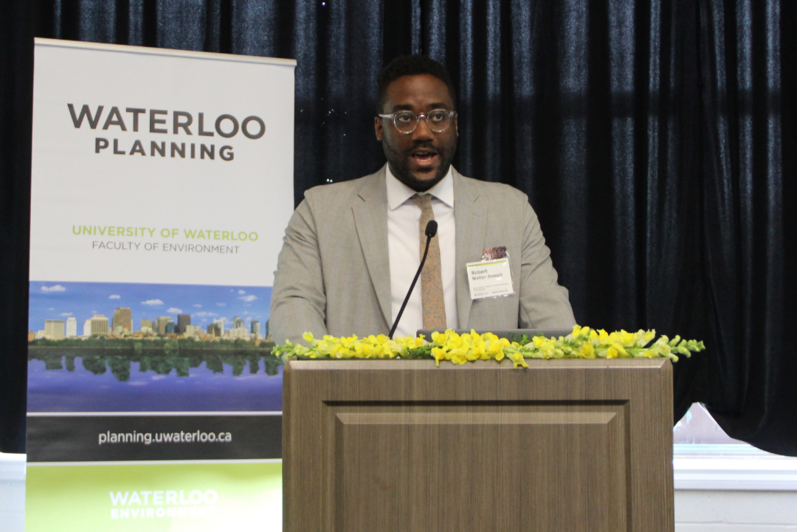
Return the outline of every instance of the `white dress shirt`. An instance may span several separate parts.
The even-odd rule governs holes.
[[[386,170],[388,221],[388,240],[392,310],[392,317],[394,322],[420,263],[421,258],[419,229],[421,209],[410,199],[416,192],[398,180],[387,165]],[[438,229],[436,237],[440,248],[442,278],[447,328],[457,328],[458,322],[456,302],[455,271],[456,241],[455,228],[453,179],[450,167],[448,174],[437,184],[426,193],[433,195],[431,203]],[[418,330],[423,328],[423,319],[421,295],[421,278],[419,278],[393,337],[414,336]]]

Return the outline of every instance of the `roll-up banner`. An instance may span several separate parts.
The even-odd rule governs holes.
[[[283,232],[293,209],[294,60],[274,59],[37,39],[35,43],[28,366],[28,412],[26,526],[27,532],[281,530],[281,453],[282,367],[273,355],[268,326],[271,286]]]

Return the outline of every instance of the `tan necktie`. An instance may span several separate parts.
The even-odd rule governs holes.
[[[446,328],[446,315],[442,279],[439,240],[436,235],[431,241],[425,265],[421,275],[421,289],[423,316],[423,329],[443,330]],[[431,204],[432,195],[428,194],[420,195],[415,194],[412,198],[413,202],[420,207],[422,211],[419,228],[420,234],[420,259],[424,254],[427,238],[424,232],[429,221],[435,219]]]

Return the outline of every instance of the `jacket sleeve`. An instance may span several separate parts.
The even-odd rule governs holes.
[[[305,199],[295,211],[287,227],[275,274],[269,321],[269,328],[275,342],[280,345],[287,339],[295,343],[303,342],[302,337],[304,332],[312,332],[318,339],[327,333],[326,322],[326,297],[315,217],[309,201]]]
[[[558,284],[558,275],[553,266],[550,256],[550,250],[547,246],[536,214],[523,193],[522,202],[523,244],[522,248],[519,302],[519,327],[524,328],[547,329],[570,329],[576,322],[569,300],[567,289]]]

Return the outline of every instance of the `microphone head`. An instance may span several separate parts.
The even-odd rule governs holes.
[[[425,235],[429,238],[431,238],[435,236],[438,228],[438,223],[434,220],[430,220],[427,224],[426,228],[425,229]]]

